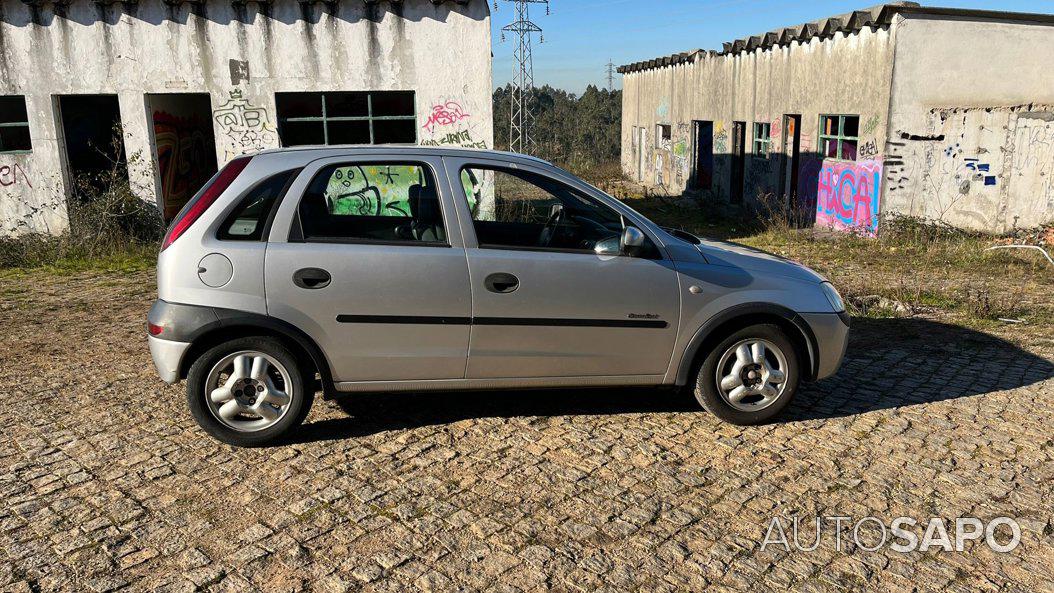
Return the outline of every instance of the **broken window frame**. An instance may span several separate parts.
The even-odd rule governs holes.
[[[752,153],[755,158],[767,158],[771,149],[771,123],[767,122],[755,122],[753,128],[753,148]]]
[[[13,118],[11,121],[0,121],[0,128],[26,128],[28,134],[30,125],[28,119],[28,106],[24,95],[2,95],[0,98],[4,98],[21,99],[22,105],[22,111],[25,115],[23,120],[17,120]],[[28,139],[28,143],[24,148],[22,147],[8,149],[4,146],[2,134],[0,137],[0,154],[26,154],[32,152],[32,141],[31,134]]]
[[[672,141],[672,125],[670,124],[656,123],[655,146],[656,149],[660,149],[669,148],[669,145]],[[667,145],[663,145],[664,140],[666,141]]]
[[[855,143],[859,146],[859,136],[853,136],[845,134],[845,125],[848,118],[856,118],[857,122],[857,128],[859,131],[859,114],[821,114],[819,118],[818,148],[821,155],[824,159],[832,159],[846,161],[857,161],[856,154],[851,158],[845,158],[843,149],[846,141],[851,141]],[[825,119],[837,119],[838,125],[837,131],[834,135],[824,133],[824,125]],[[827,155],[826,143],[833,140],[836,144],[836,156],[832,157]]]
[[[321,116],[279,117],[279,140],[282,140],[281,126],[285,123],[317,122],[322,124],[323,138],[323,145],[330,145],[329,138],[329,122],[343,122],[364,121],[368,123],[370,140],[369,145],[377,145],[374,123],[380,121],[412,121],[416,123],[416,91],[385,91],[354,91],[308,92],[276,93],[276,105],[279,94],[299,94],[316,95],[321,102],[322,112]],[[390,93],[393,92],[405,93],[410,95],[413,106],[413,113],[409,115],[379,116],[373,115],[373,97],[375,93]],[[327,116],[326,94],[332,95],[341,94],[366,95],[367,103],[367,115],[361,116]],[[414,137],[412,141],[396,144],[415,145],[418,140],[417,126],[413,125]],[[282,141],[283,146],[287,145]]]

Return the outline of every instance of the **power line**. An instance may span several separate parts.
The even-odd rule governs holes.
[[[514,4],[516,12],[516,20],[502,28],[502,42],[506,32],[515,33],[518,39],[518,44],[514,54],[514,72],[511,88],[510,133],[510,151],[529,154],[533,152],[534,144],[529,132],[534,119],[532,100],[534,84],[532,46],[532,34],[539,33],[539,42],[543,43],[542,29],[529,19],[529,5],[537,3],[546,4],[546,14],[549,14],[549,0],[503,0]],[[499,7],[495,0],[495,10]]]

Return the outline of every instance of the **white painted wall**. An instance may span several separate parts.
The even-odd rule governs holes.
[[[1054,220],[1054,70],[1050,67],[1054,51],[1054,24],[977,19],[899,16],[894,24],[897,38],[890,125],[889,179],[882,210],[936,219],[961,227],[1000,233],[1014,227],[1032,227]]]
[[[16,182],[0,184],[0,232],[57,231],[66,226],[65,201],[66,184],[55,96],[65,94],[118,94],[133,188],[143,199],[156,202],[159,193],[145,93],[207,92],[211,97],[219,166],[237,155],[278,146],[274,93],[288,91],[415,90],[419,142],[493,147],[490,16],[486,0],[472,0],[465,5],[417,0],[369,5],[360,0],[343,0],[333,5],[276,0],[269,6],[252,2],[239,7],[226,0],[207,0],[197,12],[189,2],[173,7],[159,0],[143,0],[138,4],[99,5],[91,0],[74,0],[67,6],[49,3],[35,7],[18,0],[0,0],[0,94],[19,94],[27,97],[33,146],[31,155],[0,155],[0,182],[7,167]],[[453,110],[456,104],[462,114],[451,123],[428,125],[434,106]],[[231,61],[248,61],[249,81],[232,76]]]
[[[708,196],[720,203],[727,203],[730,195],[731,131],[733,121],[745,121],[747,150],[744,197],[747,204],[764,194],[778,193],[781,173],[782,127],[784,113],[801,115],[803,165],[799,185],[815,199],[819,176],[829,168],[835,178],[845,167],[839,163],[826,162],[818,156],[819,117],[824,114],[852,114],[860,116],[862,146],[870,142],[875,149],[863,159],[881,170],[885,139],[894,43],[891,30],[865,28],[852,34],[836,33],[834,37],[732,55],[700,55],[695,62],[624,74],[622,164],[625,174],[636,180],[640,155],[634,133],[642,127],[646,130],[643,183],[661,193],[678,194],[685,190],[689,176],[693,151],[690,123],[694,120],[714,121],[715,166],[714,185]],[[772,123],[772,153],[768,160],[750,157],[754,122]],[[655,125],[663,122],[674,126],[670,149],[654,146]]]

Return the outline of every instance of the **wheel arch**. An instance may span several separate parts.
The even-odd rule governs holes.
[[[781,328],[794,343],[799,358],[807,363],[802,366],[802,380],[811,381],[817,376],[818,354],[817,340],[807,322],[798,314],[792,310],[782,306],[770,303],[746,303],[731,307],[714,316],[701,326],[684,351],[677,373],[675,383],[678,387],[688,384],[692,375],[717,343],[734,332],[745,327],[761,323],[771,323]]]
[[[326,398],[334,396],[332,373],[325,355],[313,340],[299,329],[283,321],[263,315],[238,311],[216,310],[218,319],[214,323],[201,327],[190,340],[191,346],[183,356],[179,370],[179,379],[185,379],[195,360],[202,354],[214,346],[237,338],[256,336],[270,337],[276,339],[296,354],[301,363],[310,365],[319,373],[323,393]],[[312,381],[314,376],[306,376],[304,381]]]

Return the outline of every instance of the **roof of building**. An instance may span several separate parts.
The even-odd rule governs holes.
[[[876,28],[888,26],[896,14],[910,14],[1007,20],[1025,22],[1054,23],[1054,15],[983,10],[931,7],[922,6],[915,2],[895,2],[875,6],[794,26],[774,30],[758,35],[723,43],[720,51],[698,49],[620,66],[617,70],[622,74],[691,62],[704,55],[735,55],[756,50],[788,45],[793,42],[806,42],[813,38],[831,38],[837,32],[849,33],[859,31],[865,27]]]
[[[20,0],[25,4],[31,6],[40,6],[46,4],[69,5],[72,0]],[[138,4],[140,0],[91,0],[97,4],[103,5],[114,4]],[[166,4],[177,5],[185,3],[196,4],[204,4],[206,0],[163,0]],[[234,5],[243,5],[250,1],[267,5],[273,4],[275,0],[229,0]],[[461,5],[469,4],[470,0],[427,0],[437,5],[447,2],[452,2]],[[317,2],[327,4],[338,4],[341,0],[297,0],[301,3],[310,3]],[[349,0],[353,2],[361,2],[368,5],[380,4],[381,0]],[[405,0],[386,0],[396,4],[403,4]]]

